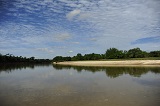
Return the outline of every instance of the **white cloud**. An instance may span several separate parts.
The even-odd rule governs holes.
[[[80,44],[80,42],[71,42],[74,44]]]
[[[76,9],[72,11],[67,14],[66,13],[66,18],[71,21],[72,20],[74,19],[81,20],[89,19],[92,15],[91,16],[90,12],[82,11],[78,9]]]
[[[75,9],[77,10],[74,10],[68,13],[66,16],[68,20],[72,20],[73,18],[81,13],[81,10]]]
[[[89,13],[81,13],[78,18],[78,20],[82,20],[89,19],[91,18],[91,14]]]
[[[130,43],[138,39],[148,37],[154,36],[158,34],[157,30],[154,30],[154,28],[158,27],[159,17],[160,16],[159,12],[155,12],[157,11],[157,6],[160,2],[155,3],[155,1],[147,0],[145,2],[139,1],[130,0],[127,2],[121,2],[108,0],[106,1],[98,4],[98,6],[95,5],[88,7],[90,9],[86,10],[86,7],[79,8],[81,9],[81,13],[89,13],[89,17],[85,18],[85,19],[90,25],[90,27],[95,29],[98,33],[93,33],[92,35],[96,36],[95,37],[88,40],[95,41],[94,44],[96,44],[97,48],[103,49],[102,48],[116,47],[122,49],[127,49],[133,46]],[[81,15],[80,13],[79,18]],[[141,47],[141,45],[138,46]],[[156,44],[151,44],[154,45]]]
[[[106,48],[112,47],[116,47],[120,49],[129,49],[136,46],[148,49],[156,49],[160,46],[155,45],[160,45],[159,43],[141,44],[136,44],[132,45],[131,43],[138,39],[143,38],[155,36],[159,36],[159,24],[160,16],[159,9],[160,1],[158,0],[140,0],[130,0],[126,1],[122,0],[94,0],[59,0],[59,2],[55,2],[52,0],[44,0],[37,2],[35,0],[31,1],[27,0],[16,0],[13,4],[14,6],[10,7],[8,10],[7,16],[13,16],[21,23],[14,23],[14,19],[10,21],[6,21],[0,25],[0,49],[11,47],[17,50],[19,46],[27,48],[24,52],[30,47],[34,49],[39,47],[39,51],[35,52],[45,51],[41,53],[49,52],[53,52],[50,48],[54,46],[54,53],[59,54],[65,55],[65,53],[68,53],[68,50],[74,50],[73,54],[79,52],[83,52],[81,48],[85,49],[88,45],[88,48],[84,52],[88,53],[100,51],[104,52]],[[23,10],[25,12],[20,12],[19,10]],[[69,22],[64,19],[71,20]],[[76,21],[71,22],[75,19]],[[19,45],[17,48],[15,46]],[[60,13],[62,14],[55,14]],[[68,41],[70,42],[63,42]]]
[[[97,38],[90,38],[91,41],[97,41],[99,39]]]
[[[72,53],[74,52],[71,50],[67,52]]]
[[[62,33],[55,35],[57,36],[53,36],[55,37],[57,41],[64,41],[72,38],[72,35],[67,32],[63,33]]]
[[[54,53],[54,50],[53,50],[46,48],[37,48],[36,50],[45,52],[50,53]]]

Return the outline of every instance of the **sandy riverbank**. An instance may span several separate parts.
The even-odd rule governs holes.
[[[55,63],[55,61],[53,64],[65,65],[78,66],[156,66],[160,67],[160,60],[124,60],[122,61],[74,61],[60,62]]]

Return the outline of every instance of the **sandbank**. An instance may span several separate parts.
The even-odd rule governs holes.
[[[117,67],[122,66],[126,67],[124,66],[143,66],[141,67],[145,66],[158,67],[160,67],[160,60],[122,60],[124,61],[118,60],[120,61],[73,61],[57,62],[53,62],[53,64],[63,65],[78,66],[112,66]]]

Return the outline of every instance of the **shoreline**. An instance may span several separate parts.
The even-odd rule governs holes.
[[[53,64],[58,65],[62,65],[77,66],[94,66],[98,67],[96,66],[105,67],[131,67],[129,66],[136,67],[146,67],[144,66],[149,67],[160,67],[160,60],[121,60],[123,61],[119,60],[121,61],[71,61],[59,62],[55,63],[57,62],[53,62]]]

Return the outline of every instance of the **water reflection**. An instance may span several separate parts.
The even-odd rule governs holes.
[[[160,73],[160,67],[92,67],[82,66],[84,67],[80,66],[69,66],[57,65],[53,65],[53,68],[57,70],[68,69],[72,69],[77,70],[77,72],[81,73],[83,71],[88,71],[93,73],[100,72],[104,72],[107,74],[105,75],[111,78],[115,78],[125,74],[129,74],[130,76],[137,77],[141,77],[141,75],[146,74],[149,72],[155,73],[156,74]]]
[[[129,74],[130,76],[137,77],[141,77],[141,75],[146,74],[149,72],[156,73],[154,74],[159,74],[160,72],[160,67],[94,67],[82,66],[84,67],[80,66],[69,66],[57,65],[53,65],[53,68],[57,70],[67,69],[68,70],[70,69],[75,70],[79,73],[83,72],[81,71],[86,71],[94,73],[99,72],[105,72],[106,76],[110,77],[111,78],[115,78],[125,74]],[[33,69],[36,67],[50,66],[52,64],[4,64],[0,64],[0,74],[3,71],[9,73],[15,70],[20,70],[28,68]]]
[[[160,85],[160,68],[156,67],[152,68],[150,67],[146,68],[142,67],[139,68],[135,67],[91,67],[77,67],[54,65],[45,64],[37,65],[39,64],[20,65],[14,64],[16,65],[4,65],[0,67],[0,106],[36,106],[34,105],[42,106],[46,106],[44,105],[51,106],[85,106],[160,106],[160,89],[159,91]]]
[[[24,64],[22,63],[17,64],[15,63],[16,64],[10,63],[12,64],[0,64],[0,73],[3,71],[9,73],[15,70],[20,70],[28,68],[33,69],[37,66],[48,66],[51,64],[33,64],[27,63],[29,64],[25,63]]]

